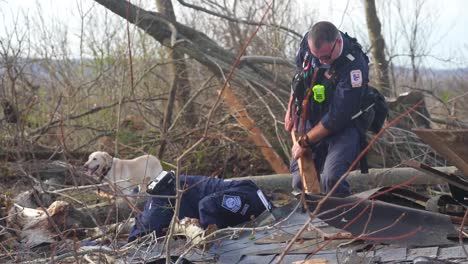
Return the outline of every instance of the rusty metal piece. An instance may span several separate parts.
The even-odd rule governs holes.
[[[451,162],[455,166],[463,173],[465,177],[468,177],[468,129],[441,130],[427,129],[412,129],[425,143],[429,145],[446,159]]]

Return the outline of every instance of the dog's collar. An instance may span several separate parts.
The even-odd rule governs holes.
[[[110,165],[110,166],[104,168],[104,170],[103,170],[101,175],[100,180],[101,181],[105,178],[111,169],[113,165],[114,158],[112,156],[112,159]]]

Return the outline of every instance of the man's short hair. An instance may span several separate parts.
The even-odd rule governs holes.
[[[330,22],[326,21],[321,21],[316,23],[311,27],[311,28],[308,33],[308,40],[312,40],[313,44],[316,49],[320,49],[321,45],[325,42],[326,43],[331,43],[335,41],[338,36],[339,32],[335,25]]]

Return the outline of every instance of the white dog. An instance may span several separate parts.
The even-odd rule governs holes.
[[[89,175],[99,176],[100,180],[106,179],[111,182],[116,184],[124,194],[128,194],[135,193],[137,190],[141,192],[145,191],[147,183],[162,171],[162,167],[160,161],[155,156],[149,155],[144,155],[131,160],[125,160],[116,158],[105,152],[98,151],[90,154],[88,161],[83,165]]]

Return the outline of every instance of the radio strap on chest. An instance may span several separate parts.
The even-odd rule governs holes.
[[[308,105],[311,95],[311,93],[313,89],[313,85],[315,84],[317,76],[318,70],[317,66],[316,68],[313,69],[313,73],[312,78],[309,89],[307,89],[307,92],[302,103],[302,106],[298,106],[298,107],[302,107],[302,114],[300,118],[302,131],[301,136],[302,136],[308,131],[305,131],[305,124],[307,113],[307,109]]]

